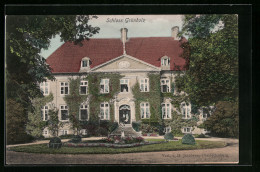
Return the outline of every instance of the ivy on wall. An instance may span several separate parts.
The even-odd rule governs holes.
[[[38,137],[42,136],[43,129],[46,127],[47,123],[47,121],[43,121],[41,115],[41,108],[53,100],[53,95],[51,92],[49,95],[45,97],[37,98],[33,99],[33,101],[32,101],[34,109],[30,112],[28,114],[28,122],[26,126],[26,129],[28,133],[34,137],[38,138]]]
[[[87,95],[80,95],[79,91],[80,87],[80,83],[81,79],[79,77],[75,78],[77,79],[69,78],[69,94],[64,97],[64,100],[68,106],[69,114],[69,120],[71,124],[71,128],[78,133],[81,128],[81,124],[79,118],[79,113],[80,105],[86,101],[87,99]]]
[[[156,74],[150,73],[152,74],[148,74],[149,80],[150,89],[149,92],[142,92],[140,91],[140,87],[138,82],[136,83],[132,90],[135,99],[135,107],[136,121],[141,121],[144,123],[150,123],[148,124],[152,125],[152,123],[157,123],[161,121],[161,99],[160,80],[160,74],[158,73],[154,73]],[[141,119],[140,108],[140,103],[143,102],[149,102],[150,106],[150,114],[151,114],[149,119]]]
[[[171,88],[171,92],[167,93],[161,93],[160,78],[161,76],[159,72],[155,74],[148,74],[150,85],[150,92],[140,92],[139,82],[137,82],[133,89],[134,98],[136,99],[135,104],[136,102],[136,120],[142,122],[141,128],[145,128],[148,132],[147,127],[149,128],[149,132],[160,132],[163,128],[167,126],[171,126],[173,134],[182,134],[181,128],[186,127],[196,126],[198,119],[198,115],[193,115],[192,119],[182,119],[181,111],[180,106],[182,102],[190,102],[187,96],[183,94],[174,95],[174,84],[171,78],[170,82],[172,83]],[[162,119],[161,103],[163,103],[167,99],[169,99],[174,108],[179,112],[177,112],[172,108],[172,119]],[[149,102],[150,106],[150,112],[151,114],[150,119],[141,119],[140,110],[140,102]]]
[[[114,122],[115,117],[114,116],[115,113],[114,110],[113,98],[114,100],[116,93],[117,95],[120,91],[120,80],[123,76],[117,73],[95,73],[88,75],[85,80],[88,80],[89,86],[89,90],[90,98],[89,96],[90,120],[94,121],[98,120],[98,116],[100,113],[100,104],[103,102],[108,102],[110,106],[110,118],[111,122]],[[100,86],[101,79],[109,79],[109,93],[100,93],[100,89],[99,84]]]

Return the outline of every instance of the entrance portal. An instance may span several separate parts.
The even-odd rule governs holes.
[[[128,105],[123,105],[119,107],[119,123],[130,124],[131,116],[130,106]]]

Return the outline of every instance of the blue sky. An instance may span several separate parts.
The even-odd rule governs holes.
[[[171,28],[178,25],[181,31],[182,25],[182,15],[98,15],[98,19],[93,19],[89,21],[89,24],[100,27],[100,32],[91,38],[120,38],[120,29],[124,27],[128,28],[128,38],[135,37],[167,37],[171,35]],[[60,37],[57,35],[55,38],[51,39],[50,47],[46,50],[42,50],[41,54],[45,59],[65,42],[60,42]],[[129,19],[136,19],[138,18],[145,22],[131,22],[125,23]],[[125,22],[107,22],[115,19],[123,21]]]

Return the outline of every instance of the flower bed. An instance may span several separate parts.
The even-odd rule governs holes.
[[[158,137],[158,134],[154,133],[143,133],[142,136],[147,136]]]
[[[73,143],[67,142],[63,143],[63,146],[68,147],[105,147],[120,148],[124,148],[135,147],[139,146],[155,144],[163,143],[166,141],[163,141],[159,142],[143,142],[137,143],[125,144],[109,143]]]

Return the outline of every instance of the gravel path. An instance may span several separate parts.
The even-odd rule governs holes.
[[[239,152],[238,143],[238,139],[214,138],[199,139],[201,140],[220,141],[225,141],[229,145],[223,148],[206,149],[194,150],[170,151],[154,152],[134,153],[116,154],[80,154],[76,155],[64,154],[39,154],[16,152],[10,151],[6,151],[6,165],[19,164],[197,164],[201,163],[205,164],[218,163],[238,163]]]

